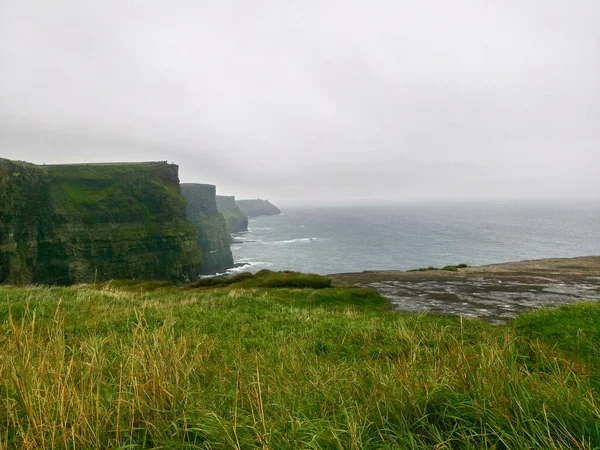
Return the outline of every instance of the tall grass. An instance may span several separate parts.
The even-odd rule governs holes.
[[[509,327],[494,327],[475,320],[387,312],[385,301],[372,292],[353,289],[225,289],[192,291],[166,287],[148,292],[133,286],[117,288],[108,284],[99,288],[0,288],[0,447],[25,449],[192,448],[325,448],[329,449],[392,448],[480,449],[573,448],[590,449],[600,447],[600,402],[590,377],[592,366],[548,344],[542,339],[531,339]]]

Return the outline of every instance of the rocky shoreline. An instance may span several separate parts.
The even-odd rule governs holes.
[[[492,323],[503,323],[530,309],[573,302],[585,299],[600,299],[600,256],[585,256],[587,257],[542,259],[445,270],[395,271],[368,271],[357,273],[343,273],[330,275],[335,286],[360,286],[373,288],[390,300],[395,309],[404,311],[456,315],[481,318]]]

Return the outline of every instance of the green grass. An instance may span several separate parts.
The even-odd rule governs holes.
[[[524,338],[526,343],[541,341],[554,348],[568,355],[572,359],[580,361],[596,368],[595,380],[600,384],[600,302],[580,302],[575,304],[565,305],[555,308],[547,308],[519,316],[515,321],[515,327],[519,335]]]
[[[555,346],[553,334],[532,323],[537,314],[530,315],[526,326],[491,326],[477,320],[390,312],[388,302],[373,291],[351,288],[299,289],[232,286],[197,289],[171,287],[166,284],[122,282],[64,288],[0,288],[0,448],[21,449],[257,448],[372,449],[479,449],[598,448],[600,444],[600,404],[591,375],[598,355],[578,353],[572,343]],[[572,311],[560,309],[553,314],[567,322]]]
[[[219,287],[235,285],[239,287],[250,288],[254,287],[267,288],[302,288],[321,289],[331,287],[331,278],[315,274],[308,274],[290,271],[283,271],[275,272],[265,269],[254,274],[247,272],[243,272],[234,276],[228,277],[213,277],[201,279],[190,286],[195,288],[208,287]]]

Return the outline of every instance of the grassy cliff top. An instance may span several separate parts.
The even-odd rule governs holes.
[[[47,167],[63,167],[70,168],[68,167],[87,166],[99,167],[108,166],[112,167],[123,166],[155,166],[174,165],[176,164],[171,164],[166,161],[127,161],[123,162],[100,162],[78,163],[49,164],[44,164],[40,166]]]
[[[66,164],[46,164],[40,165],[22,161],[0,158],[0,169],[2,166],[19,167],[29,170],[39,170],[52,176],[58,178],[83,179],[106,179],[133,176],[137,177],[141,176],[145,176],[149,173],[169,178],[178,177],[178,165],[174,164],[170,164],[165,161],[127,162],[78,163]]]
[[[0,157],[0,166],[3,165],[8,165],[8,164],[20,166],[30,168],[38,167],[37,165],[25,161],[17,160],[12,160]]]
[[[164,162],[142,162],[138,163],[112,163],[70,164],[39,166],[49,175],[50,185],[50,196],[57,214],[81,219],[85,222],[136,221],[143,223],[152,221],[152,217],[160,217],[185,220],[185,201],[179,189],[178,166]]]
[[[101,162],[79,163],[46,164],[37,164],[20,160],[13,160],[4,158],[0,158],[0,163],[10,163],[15,165],[19,165],[30,168],[36,167],[43,168],[65,168],[90,167],[128,167],[126,166],[135,167],[145,166],[148,167],[174,166],[179,167],[175,164],[171,164],[166,161],[150,161],[128,162]]]
[[[200,183],[181,183],[181,186],[184,187],[203,189],[205,189],[216,190],[216,186],[212,184]]]
[[[53,177],[81,179],[99,179],[116,178],[132,176],[137,178],[151,174],[166,177],[172,180],[177,179],[178,183],[178,166],[174,164],[170,164],[166,162],[118,162],[112,163],[107,163],[64,164],[36,166],[46,169]]]

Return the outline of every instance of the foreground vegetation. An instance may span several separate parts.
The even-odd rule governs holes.
[[[190,285],[191,288],[212,287],[220,287],[236,285],[237,287],[250,288],[302,288],[321,289],[331,287],[331,278],[326,276],[288,271],[283,271],[275,272],[265,269],[253,274],[249,272],[245,272],[229,277],[210,277],[204,278]]]
[[[599,336],[586,319],[600,315],[600,304],[587,303],[526,315],[513,326],[494,327],[477,320],[389,312],[387,301],[371,291],[354,289],[307,289],[243,287],[242,283],[221,287],[177,288],[156,284],[109,284],[63,288],[0,288],[0,448],[128,448],[398,448],[475,449],[600,448],[600,386],[597,379]],[[579,330],[578,339],[569,339],[574,330]]]

